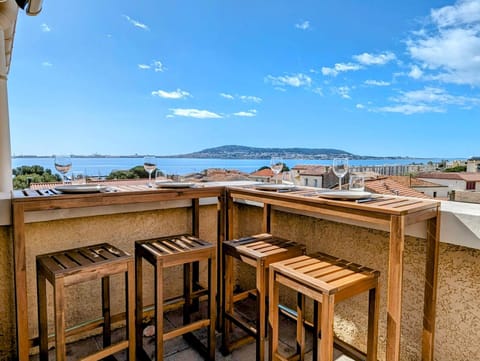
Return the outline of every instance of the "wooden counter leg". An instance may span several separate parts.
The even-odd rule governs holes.
[[[439,249],[440,217],[439,211],[437,211],[437,217],[427,221],[427,239],[426,262],[425,282],[424,303],[423,331],[422,340],[422,360],[431,361],[434,359],[434,343],[435,325],[437,284]]]
[[[387,334],[386,357],[386,361],[400,361],[400,335],[402,300],[403,259],[404,247],[404,236],[405,220],[403,216],[391,216],[390,229],[389,261],[388,268],[387,305]]]
[[[264,233],[271,233],[271,208],[272,208],[271,204],[266,204],[265,202],[263,210],[263,222],[262,229]]]
[[[27,287],[26,262],[25,237],[24,228],[24,206],[13,204],[13,218],[14,246],[14,274],[15,286],[16,316],[17,350],[18,361],[29,361],[29,337],[28,320]]]

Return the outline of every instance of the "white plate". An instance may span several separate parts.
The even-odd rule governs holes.
[[[319,197],[331,199],[350,200],[355,200],[368,198],[372,195],[371,194],[370,192],[358,191],[349,191],[345,190],[347,191],[335,191],[319,193]]]
[[[158,188],[189,188],[193,186],[194,184],[195,183],[187,182],[158,182],[154,185]]]
[[[294,185],[280,184],[266,184],[264,185],[258,185],[254,187],[258,190],[272,191],[285,190],[290,190],[296,187]]]
[[[107,186],[105,186],[94,184],[81,184],[79,185],[64,185],[56,186],[55,189],[63,193],[94,193],[103,191],[107,189]]]

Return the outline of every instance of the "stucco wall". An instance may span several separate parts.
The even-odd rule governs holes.
[[[435,361],[453,361],[480,360],[480,346],[478,339],[480,332],[480,265],[480,251],[464,247],[441,243],[440,247],[435,350]],[[386,293],[388,258],[388,233],[381,231],[341,224],[314,218],[289,214],[277,211],[272,216],[272,233],[305,244],[308,252],[320,251],[337,256],[377,269],[381,272],[380,284],[381,292],[379,335],[379,360],[385,360],[386,310]],[[425,271],[425,244],[424,240],[407,236],[405,244],[402,323],[401,361],[421,360],[421,345],[423,302],[423,283]],[[361,295],[338,304],[335,315],[335,331],[338,337],[366,351],[367,296]],[[262,212],[260,208],[243,205],[238,205],[238,216],[234,221],[235,230],[239,236],[261,232]],[[242,278],[237,280],[244,289],[252,286],[254,274],[242,268]],[[290,294],[284,294],[283,301],[293,307],[295,298]]]
[[[191,232],[191,222],[190,209],[179,208],[159,211],[152,211],[102,216],[77,218],[27,224],[25,230],[26,242],[28,302],[29,312],[29,333],[31,338],[37,334],[35,255],[90,244],[109,242],[134,255],[134,241],[168,235]],[[12,258],[10,230],[5,227],[0,229],[0,309],[2,318],[0,324],[0,360],[13,360],[15,333],[14,324]],[[92,281],[66,288],[66,323],[67,327],[101,316],[100,281]],[[216,242],[217,218],[217,207],[213,205],[200,207],[200,237],[211,242]],[[112,315],[124,311],[124,277],[119,275],[111,278]],[[166,296],[171,297],[181,293],[182,282],[180,282],[181,268],[172,268],[167,270],[165,281]],[[144,281],[145,304],[153,304],[152,268],[147,263]],[[52,287],[48,286],[49,306],[49,321],[53,321]],[[50,331],[53,331],[53,323],[49,322]]]
[[[33,267],[35,254],[87,244],[110,242],[133,253],[133,240],[185,232],[190,229],[189,209],[171,209],[166,210],[81,218],[35,223],[26,225],[29,299],[30,336],[36,335],[36,292],[35,275]],[[478,338],[480,330],[480,251],[464,247],[441,243],[440,250],[435,351],[435,360],[442,361],[480,360],[480,349]],[[386,281],[388,236],[386,232],[340,224],[309,217],[289,214],[277,211],[273,215],[272,226],[273,234],[305,243],[309,252],[319,250],[378,269],[381,273],[381,309],[379,351],[379,359],[383,360],[385,351],[386,301]],[[422,329],[423,287],[425,246],[422,239],[407,237],[405,250],[404,297],[401,360],[420,360],[420,341]],[[0,360],[12,360],[15,336],[13,297],[13,258],[9,226],[0,228]],[[336,310],[335,329],[339,337],[361,349],[365,349],[366,297],[360,296],[338,305]],[[99,303],[84,301],[99,299],[99,285],[91,283],[72,287],[68,292],[68,307],[76,311],[67,313],[67,323],[71,325],[100,314]],[[258,207],[238,205],[238,212],[233,222],[235,234],[239,236],[261,232],[262,210]],[[216,206],[202,206],[200,216],[200,236],[213,243],[216,239]],[[113,289],[114,313],[123,309],[123,280],[115,279]],[[253,272],[241,272],[236,281],[241,285],[249,285],[253,279]],[[171,293],[179,287],[178,277],[169,276],[166,281]],[[146,277],[147,302],[151,302],[148,283],[152,278]],[[283,300],[292,305],[294,300],[290,295],[284,295]]]
[[[10,227],[0,227],[0,361],[9,360],[12,355],[14,348],[15,337],[14,318],[13,273],[13,251],[11,246]]]

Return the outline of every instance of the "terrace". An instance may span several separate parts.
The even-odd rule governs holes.
[[[426,227],[430,222],[424,215],[401,230],[400,238],[406,237],[398,251],[403,254],[403,265],[400,269],[400,279],[389,280],[390,236],[389,217],[374,221],[365,214],[370,214],[369,206],[350,205],[341,207],[355,210],[340,217],[338,213],[324,211],[326,203],[317,198],[306,201],[300,195],[275,193],[241,188],[245,183],[213,183],[189,190],[170,191],[134,186],[115,192],[74,195],[57,194],[51,191],[31,190],[11,192],[10,146],[6,89],[16,11],[14,0],[0,2],[0,211],[0,360],[36,360],[38,339],[35,256],[43,253],[106,241],[133,254],[134,241],[193,231],[209,242],[219,244],[226,239],[270,231],[275,235],[305,244],[308,252],[321,251],[381,270],[381,294],[378,356],[380,360],[418,360],[433,351],[436,360],[460,361],[477,359],[480,352],[478,337],[480,333],[480,205],[442,201],[437,221],[439,241],[438,265],[435,269],[437,279],[426,271],[426,258],[432,251],[427,245],[436,231]],[[85,326],[86,321],[101,318],[96,301],[101,298],[98,288],[87,285],[67,292],[67,302],[75,312],[67,313],[67,326],[72,329],[70,352],[73,360],[97,345],[98,330],[91,329],[92,338],[79,339],[74,330]],[[357,297],[339,305],[336,310],[335,331],[338,338],[364,351],[366,330],[366,297]],[[180,339],[168,345],[168,359],[196,359],[199,355]],[[392,281],[397,281],[402,307],[392,311],[387,296]],[[252,358],[254,347],[251,343],[223,359],[243,360]],[[175,269],[166,278],[167,297],[180,293]],[[387,347],[387,337],[392,322],[388,317],[395,317],[395,331],[401,334],[399,346]],[[122,315],[123,303],[115,300],[112,312],[120,333],[124,324]],[[243,271],[237,282],[240,289],[250,288],[254,274]],[[120,285],[112,291],[112,299],[119,300],[124,288]],[[286,327],[282,339],[292,347],[290,329]],[[30,11],[35,12],[42,6],[40,1],[30,1]],[[171,312],[166,318],[173,323],[177,322],[179,315]],[[425,330],[436,333],[430,349],[428,335]],[[225,192],[230,192],[232,203],[227,207]],[[285,303],[293,308],[293,300],[286,294]],[[436,294],[425,295],[425,291],[434,289],[437,282]],[[151,304],[153,297],[151,291],[144,296]],[[428,311],[437,311],[424,318],[424,305]],[[197,217],[192,222],[192,211]],[[224,358],[217,352],[218,359]]]

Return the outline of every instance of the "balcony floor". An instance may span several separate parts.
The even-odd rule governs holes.
[[[164,361],[184,360],[195,361],[204,360],[203,356],[195,349],[182,337],[179,337],[165,342],[164,347]],[[102,335],[91,337],[67,345],[67,360],[77,360],[95,352],[102,348]],[[280,318],[281,325],[280,330],[280,351],[285,355],[291,355],[295,349],[295,337],[296,327],[294,321],[282,315]],[[217,332],[216,343],[216,360],[241,361],[255,359],[255,343],[253,342],[243,346],[235,350],[229,355],[225,356],[220,352],[221,340],[221,334]],[[182,314],[181,310],[175,310],[165,314],[164,319],[165,330],[170,330],[182,324]],[[154,337],[143,337],[144,348],[148,355],[153,359],[154,349]],[[307,330],[306,339],[307,345],[305,361],[312,361],[312,333]],[[112,343],[125,338],[125,328],[116,329],[112,334]],[[237,310],[246,317],[254,318],[252,314],[254,308],[245,305]],[[334,361],[351,361],[354,360],[344,355],[339,351],[335,349],[334,354]],[[205,345],[207,337],[206,328],[195,332],[195,334]],[[127,360],[126,352],[122,351],[114,355],[118,361],[122,361]],[[242,331],[235,327],[233,337],[245,335]],[[54,349],[51,349],[49,353],[49,359],[54,361],[55,357]],[[30,361],[39,361],[38,355],[30,356]],[[265,347],[268,353],[268,342]],[[265,359],[268,359],[267,354]]]

